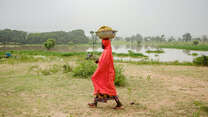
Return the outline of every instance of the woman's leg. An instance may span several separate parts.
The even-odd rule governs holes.
[[[98,104],[97,99],[98,101],[98,96],[96,95],[95,99],[94,97],[94,102],[92,103],[87,104],[90,106],[88,107],[97,107],[97,102]]]
[[[114,98],[117,104],[115,108],[123,106],[122,105],[122,104],[119,99],[118,96],[114,96]]]

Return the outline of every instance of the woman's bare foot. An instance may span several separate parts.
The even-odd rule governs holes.
[[[92,108],[96,108],[98,106],[94,103],[88,103],[89,107]]]
[[[118,105],[113,108],[114,109],[119,110],[120,109],[124,109],[123,106],[118,106]]]

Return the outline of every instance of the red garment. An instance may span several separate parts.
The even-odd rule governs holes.
[[[94,86],[94,94],[106,94],[111,96],[115,96],[117,95],[116,90],[114,83],[115,77],[115,72],[113,62],[112,50],[111,45],[111,41],[109,40],[102,40],[102,43],[104,46],[105,47],[103,52],[99,59],[98,67],[94,73],[92,77],[92,81]]]

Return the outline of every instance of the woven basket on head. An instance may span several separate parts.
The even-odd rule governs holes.
[[[96,33],[97,36],[101,39],[113,39],[115,36],[117,31],[112,29],[112,28],[107,26],[103,26],[101,27],[100,27]]]

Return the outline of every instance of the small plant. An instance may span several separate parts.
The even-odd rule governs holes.
[[[148,82],[151,78],[151,75],[148,75],[147,78]]]
[[[193,63],[197,65],[208,66],[208,56],[207,56],[201,55],[203,56],[198,57],[193,60]]]
[[[60,70],[60,67],[56,64],[53,65],[49,67],[49,72],[56,73]]]
[[[194,56],[198,56],[198,53],[193,53],[190,55]]]
[[[193,117],[199,117],[200,116],[200,112],[206,112],[204,113],[208,114],[208,106],[205,105],[205,103],[199,101],[195,101],[192,103],[200,109],[198,111],[193,113]]]
[[[48,50],[49,50],[55,46],[55,40],[53,39],[48,39],[44,44],[45,48]]]
[[[44,75],[50,75],[51,74],[49,70],[47,69],[41,69],[41,71],[40,72]]]
[[[34,65],[30,67],[28,71],[29,72],[34,72],[38,75],[39,75],[41,70],[39,66],[35,65]]]
[[[46,75],[51,75],[53,73],[58,73],[56,72],[60,71],[60,66],[59,66],[55,64],[54,65],[50,65],[49,67],[44,69],[39,67],[40,66],[31,66],[28,71],[30,72],[34,72],[38,74],[37,75],[41,74]]]
[[[193,117],[200,117],[200,112],[198,110],[197,112],[193,112]]]
[[[63,67],[63,72],[66,73],[73,71],[72,70],[71,66],[68,64],[64,64]]]
[[[97,65],[93,62],[95,61],[85,60],[83,62],[79,63],[79,65],[73,69],[73,75],[76,77],[88,78],[89,77],[93,74],[97,67]]]
[[[116,86],[125,86],[126,84],[126,78],[123,73],[123,67],[120,65],[115,65],[115,81],[114,82]]]

